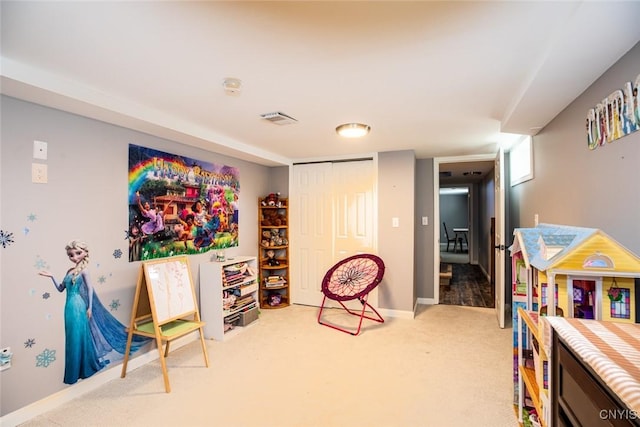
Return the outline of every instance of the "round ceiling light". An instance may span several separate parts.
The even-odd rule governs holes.
[[[366,135],[370,132],[370,126],[360,123],[348,123],[340,125],[336,128],[336,132],[341,136],[348,138],[357,138],[362,137]]]
[[[241,92],[242,81],[236,78],[232,78],[228,77],[230,78],[225,78],[223,81],[223,87],[225,91],[228,95],[237,95]]]

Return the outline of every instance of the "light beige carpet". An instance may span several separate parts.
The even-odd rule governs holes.
[[[346,426],[355,427],[437,427],[456,426],[493,427],[517,425],[512,402],[512,372],[511,329],[499,329],[493,309],[441,305],[437,306],[420,306],[415,319],[387,318],[384,325],[365,320],[362,333],[356,337],[316,324],[317,308],[302,306],[293,306],[278,310],[263,310],[259,321],[228,341],[223,342],[207,341],[211,367],[205,369],[200,345],[198,340],[172,352],[167,359],[172,392],[165,394],[159,361],[152,362],[128,373],[126,378],[113,380],[100,388],[27,422],[22,426],[113,426],[320,427]],[[328,320],[354,323],[356,318],[334,309],[327,312]]]

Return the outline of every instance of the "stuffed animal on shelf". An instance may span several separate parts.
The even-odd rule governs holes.
[[[282,295],[281,295],[277,292],[270,292],[268,295],[267,300],[269,305],[272,306],[277,306],[281,304],[282,300]]]
[[[274,206],[279,206],[279,199],[280,193],[278,192],[276,193],[271,193],[267,196],[263,202],[263,205],[276,207]]]
[[[264,247],[269,247],[270,245],[271,236],[271,232],[268,230],[264,230],[262,233],[261,245]]]
[[[265,209],[263,212],[263,218],[261,221],[261,226],[285,226],[287,223],[286,216],[282,214],[277,212],[277,210]]]
[[[270,246],[282,246],[282,239],[280,236],[278,229],[271,229]]]
[[[267,264],[270,266],[278,266],[281,264],[280,263],[275,257],[275,251],[273,250],[268,250],[266,253],[268,260],[267,259]]]

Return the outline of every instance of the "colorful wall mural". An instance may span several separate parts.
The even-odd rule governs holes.
[[[640,102],[638,93],[638,89],[640,85],[640,76],[639,74],[634,82],[626,82],[623,89],[616,90],[587,112],[586,127],[588,149],[594,150],[599,147],[623,137],[640,129]]]
[[[129,242],[129,261],[146,260],[184,254],[192,254],[238,246],[238,227],[239,173],[237,168],[209,163],[130,144],[129,149],[129,176],[128,183],[129,227],[127,234]]]

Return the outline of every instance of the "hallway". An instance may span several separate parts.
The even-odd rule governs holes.
[[[478,265],[453,263],[452,265],[453,269],[452,279],[449,285],[440,284],[440,304],[492,308],[494,307],[494,299],[492,293],[492,287]]]
[[[483,272],[481,268],[477,265],[469,263],[469,252],[457,253],[442,251],[440,253],[441,264],[450,264],[452,267],[452,276],[449,284],[444,284],[441,280],[440,289],[440,304],[492,308],[495,306],[492,286]]]

